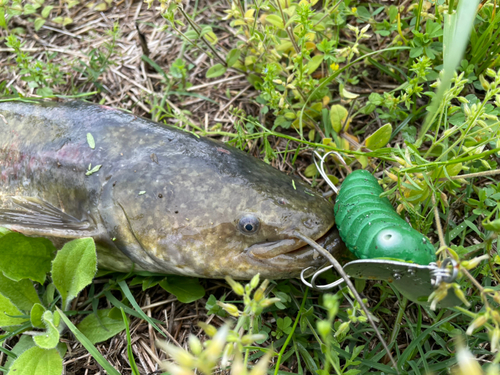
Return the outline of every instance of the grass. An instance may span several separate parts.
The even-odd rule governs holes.
[[[95,3],[93,7],[77,1],[63,3],[6,1],[0,7],[0,63],[4,72],[0,78],[0,96],[74,97],[120,108],[232,144],[285,171],[296,173],[317,189],[328,191],[311,158],[312,151],[338,151],[350,169],[332,157],[326,164],[327,176],[338,186],[351,169],[364,168],[375,174],[395,208],[412,226],[430,238],[441,260],[450,256],[459,261],[461,272],[455,291],[471,305],[434,311],[408,301],[388,284],[357,281],[357,285],[388,344],[402,374],[447,373],[450,368],[459,373],[460,337],[478,360],[479,372],[497,373],[500,332],[497,237],[500,231],[498,166],[500,121],[499,12],[497,1],[408,1],[401,5],[350,0],[214,2]],[[167,346],[174,371],[199,365],[201,357],[216,365],[219,355],[235,359],[233,365],[241,373],[264,356],[273,374],[354,374],[368,372],[396,373],[362,310],[346,288],[330,295],[313,292],[295,280],[273,282],[264,288],[270,305],[261,307],[258,285],[225,284],[210,280],[200,281],[207,293],[201,300],[184,304],[162,286],[162,277],[109,275],[95,279],[92,290],[85,289],[65,314],[77,323],[84,310],[113,307],[131,318],[126,331],[103,343],[85,346],[102,353],[87,357],[87,351],[69,335],[61,339],[72,349],[64,358],[67,370],[84,373],[83,367],[93,372],[104,358],[121,373],[146,373],[158,370],[157,361],[166,358],[153,339],[166,337],[169,342],[191,350],[189,354]],[[4,336],[0,362],[3,367],[17,341],[17,332]],[[222,361],[221,370],[228,372],[231,363]],[[227,319],[232,319],[234,327],[221,328]],[[205,346],[190,338],[193,333]],[[336,276],[325,274],[328,283]]]

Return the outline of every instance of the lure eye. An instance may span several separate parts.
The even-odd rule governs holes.
[[[252,234],[258,231],[260,224],[259,220],[256,216],[252,215],[244,215],[239,221],[238,226],[241,232],[245,233],[246,234]]]

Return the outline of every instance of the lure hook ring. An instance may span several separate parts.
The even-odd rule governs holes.
[[[454,282],[458,275],[458,263],[454,259],[450,258],[446,258],[442,263],[440,267],[436,267],[432,272],[432,279],[431,281],[434,286],[437,287],[443,282],[450,283]],[[452,265],[451,266],[451,273],[448,266]]]
[[[301,272],[301,281],[307,286],[313,289],[321,291],[324,291],[332,289],[340,285],[344,282],[344,279],[342,278],[333,282],[329,284],[323,285],[317,285],[316,282],[317,277],[324,273],[332,268],[333,268],[333,264],[323,268],[315,272],[313,275],[310,283],[306,281],[304,275],[306,271],[314,267],[309,267],[305,269]]]
[[[316,151],[314,151],[313,156],[313,160],[317,170],[318,170],[322,177],[337,195],[338,193],[338,189],[331,181],[326,174],[324,168],[324,164],[329,154],[335,154],[341,161],[344,165],[346,165],[345,161],[339,153],[335,151],[330,151],[326,153],[326,154],[322,156]],[[317,158],[321,161],[319,167],[316,159]]]

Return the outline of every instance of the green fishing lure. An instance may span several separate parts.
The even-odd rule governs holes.
[[[427,265],[436,260],[434,247],[426,237],[414,229],[398,215],[387,198],[378,197],[383,191],[375,177],[365,170],[356,170],[345,179],[336,200],[334,211],[336,222],[342,239],[352,253],[361,259],[392,258],[412,262],[423,265]]]

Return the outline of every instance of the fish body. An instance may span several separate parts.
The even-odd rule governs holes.
[[[48,237],[55,242],[84,237],[94,237],[98,250],[98,261],[101,268],[127,272],[132,269],[161,273],[216,278],[231,276],[238,279],[247,279],[258,273],[265,277],[274,279],[296,277],[304,267],[321,265],[324,261],[313,250],[290,234],[293,230],[317,240],[332,253],[343,251],[343,246],[334,227],[333,205],[299,180],[285,174],[233,147],[111,108],[77,101],[64,103],[11,101],[0,103],[0,225],[27,235]]]

